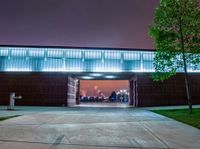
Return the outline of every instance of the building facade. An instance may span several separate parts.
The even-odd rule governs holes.
[[[24,96],[22,100],[17,101],[17,105],[20,105],[64,106],[78,104],[79,102],[79,97],[77,92],[79,87],[79,80],[85,79],[98,80],[116,79],[123,80],[129,80],[130,84],[130,104],[136,106],[174,105],[185,104],[187,103],[184,86],[183,74],[181,74],[181,69],[179,74],[163,83],[155,83],[150,79],[150,75],[154,70],[153,62],[154,56],[154,50],[126,49],[100,48],[86,48],[64,47],[53,47],[31,46],[0,46],[0,104],[4,105],[8,104],[9,92],[16,92],[16,94]],[[192,95],[193,99],[193,103],[200,104],[200,74],[196,72],[194,73],[189,67],[188,71],[190,72],[191,86]]]

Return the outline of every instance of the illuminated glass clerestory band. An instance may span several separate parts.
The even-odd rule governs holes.
[[[154,51],[145,51],[118,49],[92,49],[85,48],[87,49],[81,48],[58,48],[24,47],[0,47],[0,71],[3,72],[78,72],[138,72],[154,72],[153,60],[154,58]]]

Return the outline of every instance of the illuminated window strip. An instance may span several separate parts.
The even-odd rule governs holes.
[[[0,56],[8,56],[9,54],[9,50],[7,49],[0,49]]]
[[[0,65],[1,71],[34,71],[39,72],[43,71],[68,72],[154,72],[153,60],[154,56],[154,52],[138,51],[126,51],[118,50],[120,51],[114,50],[106,50],[70,49],[43,48],[26,48],[4,47],[0,48],[0,56],[4,56],[4,58],[0,58]],[[192,71],[191,67],[187,67],[189,72],[200,72],[200,70]],[[94,59],[88,60],[86,58],[93,58]],[[28,59],[32,57],[35,59]],[[200,69],[200,64],[198,68]],[[56,57],[57,59],[53,59]]]

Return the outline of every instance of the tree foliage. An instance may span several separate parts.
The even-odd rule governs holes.
[[[186,74],[188,69],[197,70],[198,66],[200,62],[200,11],[199,4],[197,0],[160,0],[160,4],[157,8],[155,14],[155,23],[150,26],[149,33],[155,40],[156,49],[157,49],[154,60],[155,72],[152,76],[154,81],[162,81],[176,74],[176,72],[182,71],[186,70]]]

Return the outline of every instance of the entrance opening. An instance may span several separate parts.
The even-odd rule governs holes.
[[[84,106],[96,106],[107,107],[111,106],[116,107],[129,106],[130,99],[129,82],[128,80],[80,80],[79,97],[79,101],[80,105]]]

